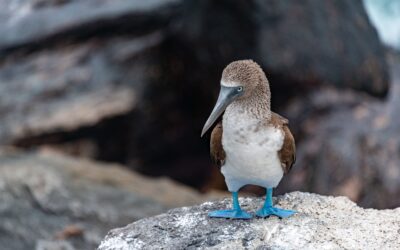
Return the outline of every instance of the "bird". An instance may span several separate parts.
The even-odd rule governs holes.
[[[220,89],[217,101],[201,132],[201,137],[219,120],[211,132],[210,147],[211,158],[223,174],[228,190],[232,193],[233,209],[212,211],[207,216],[212,217],[238,219],[251,219],[252,215],[241,209],[238,198],[238,192],[244,186],[249,184],[260,186],[266,189],[266,197],[263,207],[256,212],[256,216],[264,218],[272,215],[281,218],[291,217],[296,211],[275,207],[272,200],[273,190],[279,183],[284,175],[290,171],[296,160],[296,148],[294,138],[289,128],[289,120],[271,110],[271,95],[269,82],[262,68],[252,60],[237,60],[227,65],[223,71],[220,83]]]

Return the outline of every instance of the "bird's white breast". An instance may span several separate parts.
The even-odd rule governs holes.
[[[223,131],[222,142],[226,155],[225,164],[222,166],[221,171],[225,177],[229,191],[236,191],[245,185],[250,184],[262,186],[268,188],[277,186],[283,175],[283,171],[279,157],[277,152],[282,148],[284,137],[282,130],[271,125],[261,124],[259,120],[249,117],[245,114],[234,116],[224,116],[223,123]]]

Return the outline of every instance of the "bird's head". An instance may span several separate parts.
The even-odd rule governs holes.
[[[211,114],[205,124],[201,134],[202,137],[229,105],[235,101],[246,100],[257,94],[262,93],[269,100],[270,97],[269,84],[264,72],[258,64],[251,60],[240,60],[230,63],[223,71],[221,81],[221,86],[217,102]]]
[[[267,80],[265,74],[261,68],[257,63],[252,60],[241,60],[230,63],[223,71],[221,81],[221,88],[225,87],[229,89],[239,91],[240,93],[237,97],[237,99],[242,99],[250,97],[253,93],[255,91],[259,90],[261,86],[265,87]]]

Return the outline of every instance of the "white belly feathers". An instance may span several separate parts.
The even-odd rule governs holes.
[[[238,190],[245,185],[249,184],[258,185],[267,188],[277,187],[283,175],[283,171],[279,157],[278,152],[282,147],[284,139],[284,135],[282,131],[272,126],[260,125],[259,122],[253,119],[245,119],[236,117],[223,118],[223,131],[222,142],[226,155],[225,164],[222,166],[221,171],[225,178],[229,191],[233,192]]]

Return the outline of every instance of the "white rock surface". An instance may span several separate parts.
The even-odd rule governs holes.
[[[111,230],[99,246],[98,250],[139,249],[400,249],[400,208],[389,210],[363,209],[345,197],[330,197],[307,193],[293,192],[275,199],[277,206],[288,209],[294,209],[298,211],[296,215],[287,219],[279,219],[275,217],[264,219],[255,218],[247,221],[243,220],[212,219],[207,217],[207,212],[217,209],[222,209],[230,206],[230,199],[214,202],[207,202],[199,206],[178,208],[157,216],[140,220],[125,227]],[[262,205],[263,200],[259,198],[241,198],[242,208],[253,213]]]

